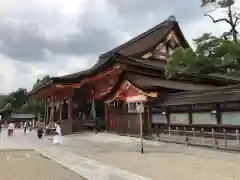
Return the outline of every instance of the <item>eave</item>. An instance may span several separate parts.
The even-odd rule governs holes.
[[[159,98],[151,101],[146,104],[148,106],[154,107],[161,106],[178,106],[187,105],[204,104],[221,103],[232,102],[236,102],[240,101],[240,84],[236,84],[238,85],[233,85],[222,87],[213,88],[204,90],[189,91],[185,92],[168,94],[165,98]]]
[[[42,85],[35,89],[27,93],[27,97],[31,98],[31,96],[35,94],[36,93],[37,93],[42,90],[46,88],[49,88],[54,82],[51,78],[46,84]]]

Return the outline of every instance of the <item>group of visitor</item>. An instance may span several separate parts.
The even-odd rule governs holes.
[[[63,144],[62,133],[61,126],[60,128],[60,123],[55,123],[55,129],[54,133],[53,144]],[[49,135],[47,134],[50,134],[49,126],[47,125],[45,128],[45,129],[39,124],[37,131],[37,135],[38,139],[42,139],[43,135],[45,134]]]
[[[55,129],[54,133],[53,144],[63,144],[62,131],[60,125],[60,123],[55,123]],[[8,125],[8,136],[12,136],[16,133],[14,133],[15,128],[15,124],[12,122],[11,121]],[[44,132],[44,126],[43,128],[40,124],[40,126],[38,126],[37,131],[37,135],[38,139],[42,139],[44,134],[47,131],[45,130]],[[26,121],[23,124],[24,134],[26,134],[28,129],[30,131],[31,127],[32,129],[31,123],[30,123]]]

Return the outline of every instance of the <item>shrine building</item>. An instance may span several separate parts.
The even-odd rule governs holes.
[[[45,104],[45,113],[43,116],[45,123],[52,127],[55,121],[61,121],[61,126],[65,134],[80,131],[87,127],[91,127],[94,119],[102,129],[115,132],[121,134],[139,134],[139,115],[136,110],[136,105],[141,102],[145,102],[151,99],[165,97],[169,94],[190,91],[206,90],[222,86],[233,85],[239,83],[239,80],[213,75],[215,74],[197,76],[193,74],[188,75],[180,74],[176,77],[167,80],[164,73],[167,60],[175,48],[189,48],[189,44],[184,37],[178,23],[172,15],[170,18],[121,45],[111,50],[100,55],[98,61],[94,66],[87,70],[59,77],[54,77],[45,85],[33,91],[28,94],[29,98],[40,100]],[[144,111],[144,132],[147,133],[151,131],[152,123],[152,107],[150,106]]]

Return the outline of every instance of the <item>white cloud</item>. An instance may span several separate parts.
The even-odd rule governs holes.
[[[0,75],[2,78],[0,80],[0,92],[5,93],[10,91],[15,88],[13,80],[15,80],[17,76],[15,74],[16,71],[14,67],[14,62],[10,59],[5,56],[1,55],[0,56]]]

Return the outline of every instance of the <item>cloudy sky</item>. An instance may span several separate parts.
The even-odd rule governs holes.
[[[97,61],[98,55],[120,44],[159,23],[166,19],[170,15],[174,14],[179,22],[184,34],[189,41],[205,32],[213,31],[216,34],[220,34],[224,28],[228,28],[223,24],[214,25],[208,18],[203,16],[204,10],[199,7],[199,0],[184,0],[184,2],[179,0],[79,0],[9,0],[0,5],[0,93],[7,93],[21,87],[31,88],[36,79],[45,75],[57,76],[82,70],[90,67]],[[221,16],[222,11],[214,14],[216,17]]]

